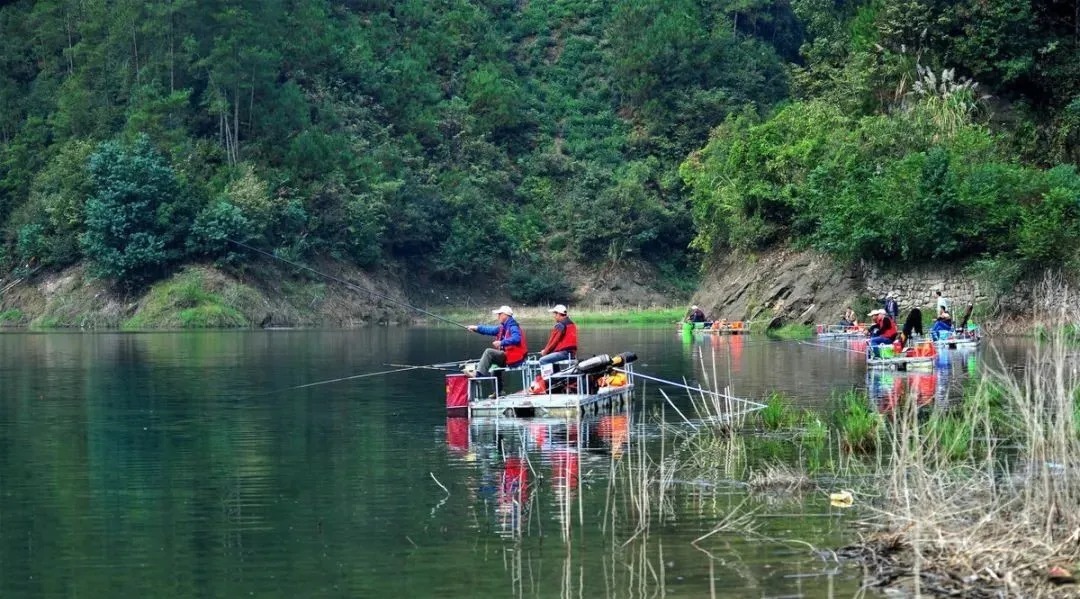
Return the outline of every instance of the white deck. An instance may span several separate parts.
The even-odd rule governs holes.
[[[915,369],[933,369],[934,358],[932,356],[922,356],[918,357],[867,358],[867,364],[869,368],[904,370]]]
[[[518,391],[494,398],[479,399],[469,402],[469,416],[498,416],[521,417],[533,416],[546,417],[572,417],[597,413],[612,408],[621,408],[630,398],[634,385],[630,383],[619,387],[605,387],[592,394],[568,393],[554,393],[532,394],[527,391]]]
[[[939,348],[957,349],[960,348],[972,348],[978,346],[980,338],[960,337],[958,338],[952,338],[937,340],[934,341],[935,346]]]

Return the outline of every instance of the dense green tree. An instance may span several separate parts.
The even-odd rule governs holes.
[[[849,258],[956,260],[990,256],[1036,264],[1067,259],[1057,248],[1072,239],[1071,179],[1063,173],[1080,158],[1080,31],[1075,2],[984,0],[725,0],[518,2],[167,0],[18,0],[0,5],[0,225],[4,256],[58,266],[86,258],[117,280],[149,279],[179,261],[221,257],[231,250],[220,240],[234,234],[301,260],[317,252],[367,267],[390,263],[459,281],[486,271],[522,282],[551,264],[644,259],[677,272],[695,255],[794,240]],[[158,166],[159,181],[134,187],[176,189],[176,198],[121,193],[87,170],[90,152]],[[99,207],[161,201],[184,213],[172,228]],[[134,228],[143,231],[128,256],[120,241]]]
[[[96,275],[123,281],[142,283],[159,276],[184,257],[186,241],[195,211],[191,197],[177,179],[172,168],[145,136],[128,145],[110,141],[100,145],[89,160],[91,192],[84,209],[85,230],[81,239],[83,251]]]

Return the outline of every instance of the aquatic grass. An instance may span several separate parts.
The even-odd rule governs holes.
[[[757,416],[765,430],[776,431],[793,427],[798,422],[798,414],[794,409],[790,400],[783,393],[773,392],[765,400],[765,407],[757,412]]]
[[[939,410],[932,413],[924,426],[925,428],[924,434],[928,442],[936,446],[938,452],[945,460],[958,461],[969,457],[973,448],[974,427],[971,421],[961,415],[954,414]]]
[[[834,396],[831,402],[831,419],[845,450],[859,452],[865,452],[875,449],[880,445],[879,438],[883,422],[881,415],[870,407],[869,398],[863,393],[848,391],[838,396]]]
[[[831,468],[835,463],[830,454],[832,434],[827,424],[815,413],[807,411],[802,414],[802,428],[798,431],[795,442],[801,458],[806,464],[810,472],[817,472]]]

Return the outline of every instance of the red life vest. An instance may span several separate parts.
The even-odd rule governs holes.
[[[520,336],[520,343],[516,345],[510,345],[502,346],[502,350],[506,353],[507,367],[515,366],[524,361],[527,355],[527,347],[525,334],[523,329],[518,325]],[[505,337],[509,338],[509,327],[504,324],[500,327],[495,339],[500,341]]]
[[[558,339],[559,331],[557,328],[553,328],[550,336],[543,353],[547,354],[562,351],[567,351],[575,354],[577,350],[577,334],[576,325],[569,318],[561,322],[564,325],[561,339]]]
[[[882,318],[881,330],[880,328],[878,335],[884,337],[895,340],[897,333],[895,322],[891,317],[886,316]]]

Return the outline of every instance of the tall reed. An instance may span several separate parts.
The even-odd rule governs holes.
[[[911,573],[912,591],[969,595],[1061,596],[1050,580],[1051,567],[1064,566],[1071,571],[1080,561],[1080,438],[1077,427],[1077,398],[1080,391],[1080,373],[1063,334],[1033,348],[1025,371],[1019,375],[1003,370],[989,370],[961,415],[920,421],[914,400],[904,404],[890,428],[889,459],[882,461],[882,495],[870,523],[878,532],[867,540],[876,557],[879,572],[889,579]]]

